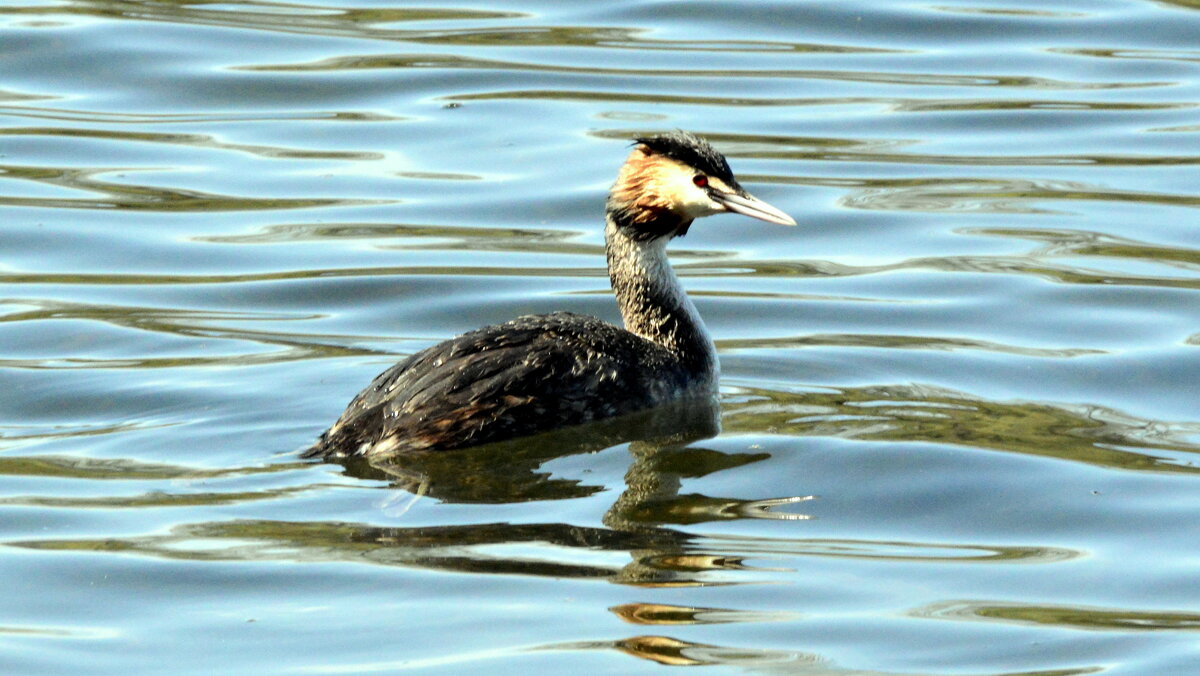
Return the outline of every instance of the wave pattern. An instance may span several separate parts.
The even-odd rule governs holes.
[[[0,6],[0,571],[18,584],[0,599],[0,659],[13,673],[152,672],[169,662],[185,673],[403,670],[632,673],[667,665],[803,674],[987,673],[992,674],[1191,673],[1200,606],[1194,572],[1200,453],[1200,246],[1197,231],[1200,87],[1200,7],[1192,0],[1083,3],[1000,0],[919,5],[878,1],[558,3],[539,0],[429,4],[28,0]],[[634,136],[675,128],[697,130],[728,154],[742,181],[803,224],[789,231],[716,218],[673,246],[677,267],[718,341],[724,377],[719,407],[665,411],[477,452],[338,466],[299,461],[297,454],[381,368],[444,337],[523,313],[569,309],[613,318],[598,224],[605,187]]]

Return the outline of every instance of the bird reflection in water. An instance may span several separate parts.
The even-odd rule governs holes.
[[[361,528],[358,538],[378,538],[381,545],[417,546],[431,554],[427,563],[439,567],[575,577],[602,577],[618,583],[645,585],[706,585],[705,572],[746,569],[740,558],[694,546],[696,536],[670,527],[743,518],[804,519],[809,517],[781,509],[813,497],[799,496],[753,500],[680,493],[685,480],[765,460],[769,453],[730,453],[694,445],[720,432],[720,407],[714,397],[683,400],[618,418],[467,450],[407,454],[385,458],[346,458],[339,461],[352,477],[387,481],[406,493],[398,502],[432,498],[445,503],[507,503],[588,497],[607,487],[554,476],[542,467],[551,460],[596,451],[627,443],[632,460],[625,476],[625,488],[604,515],[602,528],[558,523],[522,524],[497,523],[409,528]],[[461,556],[461,548],[537,541],[567,547],[629,552],[632,560],[620,569],[601,566]],[[441,547],[459,548],[460,555],[447,557]]]

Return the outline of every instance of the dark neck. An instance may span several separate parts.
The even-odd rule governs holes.
[[[644,239],[617,225],[611,212],[606,219],[606,246],[609,274],[626,330],[671,350],[691,376],[715,379],[718,368],[715,347],[695,307],[685,293],[667,258],[666,251],[667,236]]]

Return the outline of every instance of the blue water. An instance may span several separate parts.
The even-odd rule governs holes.
[[[718,2],[182,3],[136,0],[15,0],[0,4],[0,580],[0,663],[6,673],[650,673],[672,664],[751,674],[1200,674],[1200,221],[1200,6],[1183,1]],[[703,134],[726,154],[744,186],[800,221],[793,229],[726,215],[701,222],[672,246],[672,259],[719,345],[723,377],[719,411],[669,410],[647,419],[489,450],[374,467],[301,461],[299,454],[374,375],[403,356],[482,324],[564,308],[619,321],[603,266],[603,197],[634,136],[680,127]]]

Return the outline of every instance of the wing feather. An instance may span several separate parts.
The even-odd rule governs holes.
[[[664,348],[596,318],[569,313],[531,315],[473,331],[431,347],[404,360],[380,374],[354,399],[342,416],[306,455],[340,455],[456,448],[511,438],[624,413],[658,403],[629,393],[654,391],[653,383],[671,383],[674,360]]]

